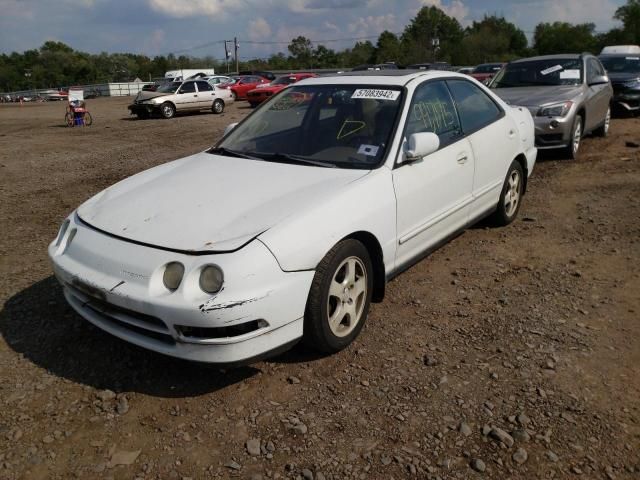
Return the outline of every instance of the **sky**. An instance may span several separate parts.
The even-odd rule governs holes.
[[[96,53],[104,51],[142,53],[150,56],[171,53],[224,58],[224,46],[220,41],[237,37],[240,42],[241,59],[264,57],[279,51],[285,52],[291,38],[302,35],[335,50],[351,47],[357,39],[369,38],[373,43],[383,30],[400,33],[422,6],[435,5],[457,19],[465,26],[487,14],[498,14],[530,33],[539,22],[566,21],[573,23],[594,22],[598,31],[606,31],[617,24],[612,18],[617,7],[624,4],[624,0],[298,0],[0,0],[0,53],[38,48],[47,40],[61,41],[78,50]]]

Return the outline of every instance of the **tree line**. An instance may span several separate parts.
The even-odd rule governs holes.
[[[590,51],[597,54],[604,45],[623,44],[640,44],[640,0],[627,0],[626,4],[616,9],[612,17],[622,25],[605,32],[596,32],[594,23],[573,24],[565,22],[540,23],[535,28],[530,46],[524,31],[498,15],[489,15],[465,28],[454,18],[435,6],[423,7],[399,35],[385,30],[381,33],[375,44],[370,41],[358,41],[352,48],[336,51],[302,36],[293,39],[287,48],[288,53],[276,53],[267,58],[240,62],[240,70],[257,69],[282,70],[314,68],[348,68],[363,64],[394,62],[400,65],[438,61],[444,61],[454,65],[475,65],[480,63],[506,61],[527,56]],[[145,55],[126,53],[108,53],[92,54],[75,50],[62,42],[47,41],[38,49],[0,55],[0,91],[7,91],[133,80],[138,77],[144,81],[163,76],[165,71],[173,69],[214,67],[219,72],[226,72],[225,62],[210,56],[201,58],[185,55],[161,55],[151,58]]]

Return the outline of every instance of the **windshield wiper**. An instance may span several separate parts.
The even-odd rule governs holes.
[[[277,153],[268,153],[254,152],[253,154],[262,159],[269,161],[283,162],[301,164],[306,164],[328,168],[336,168],[336,165],[331,163],[317,160],[313,160],[305,157],[295,155],[276,152]]]
[[[262,160],[262,158],[257,157],[247,153],[226,148],[227,147],[219,147],[208,150],[208,152],[214,154],[220,154],[228,156],[256,160]]]

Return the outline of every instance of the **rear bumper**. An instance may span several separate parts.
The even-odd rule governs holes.
[[[167,355],[187,360],[210,363],[243,363],[294,342],[302,336],[304,309],[314,272],[283,272],[270,252],[259,240],[255,240],[240,250],[232,253],[195,256],[166,251],[121,240],[97,231],[72,217],[70,225],[62,239],[57,239],[48,247],[55,274],[63,287],[65,297],[72,308],[88,321],[105,331],[128,342]],[[217,295],[206,294],[199,289],[198,282],[201,266],[216,263],[225,273],[224,287]],[[171,293],[161,283],[165,265],[175,260],[185,266],[185,275],[178,289]],[[76,235],[68,242],[72,230]]]

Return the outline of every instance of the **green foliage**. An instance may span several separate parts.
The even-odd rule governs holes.
[[[628,0],[626,4],[620,7],[616,10],[613,18],[622,22],[623,26],[621,31],[622,37],[627,41],[624,43],[640,44],[640,0]]]
[[[534,49],[540,55],[568,53],[581,53],[587,51],[596,52],[598,43],[594,33],[596,26],[592,23],[579,24],[575,25],[564,22],[555,22],[553,23],[541,23],[536,26],[534,34]]]

